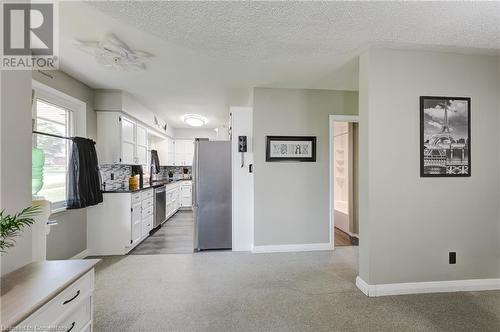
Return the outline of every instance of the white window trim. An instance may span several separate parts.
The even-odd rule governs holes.
[[[71,123],[70,125],[74,136],[87,137],[86,132],[86,103],[78,99],[68,95],[49,86],[32,79],[32,87],[35,92],[35,99],[41,99],[45,101],[64,108],[71,111]],[[66,210],[66,206],[62,206],[58,204],[52,207],[52,214],[64,211]],[[36,110],[36,100],[35,100],[33,108]]]
[[[44,84],[39,82],[35,80],[32,80],[32,87],[35,91],[36,94],[35,97],[60,106],[72,111],[74,116],[73,122],[74,124],[74,136],[86,137],[86,103],[78,99],[68,95]]]

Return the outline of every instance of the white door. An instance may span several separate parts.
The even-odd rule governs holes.
[[[122,140],[121,144],[122,152],[121,163],[128,164],[135,164],[135,145],[136,147],[135,132],[136,124],[131,120],[127,118],[122,116],[121,119],[121,140]]]
[[[142,220],[141,215],[142,217],[141,207],[141,203],[140,201],[136,203],[135,202],[132,206],[131,221],[131,227],[132,231],[131,232],[131,245],[133,246],[139,242],[141,238],[142,226]]]

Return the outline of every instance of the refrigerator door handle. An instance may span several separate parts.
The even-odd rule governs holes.
[[[199,177],[199,141],[195,139],[195,144],[194,165],[194,176],[195,174],[194,181],[193,191],[194,190],[192,197],[193,202],[192,203],[194,207],[198,207],[198,199]]]

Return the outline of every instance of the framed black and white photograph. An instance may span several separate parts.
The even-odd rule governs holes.
[[[464,97],[446,97],[422,96],[420,99],[420,134],[421,145],[420,162],[420,169],[421,177],[468,177],[471,175],[470,126],[470,117],[471,99]]]
[[[266,136],[266,162],[283,161],[293,161],[316,162],[316,136]]]

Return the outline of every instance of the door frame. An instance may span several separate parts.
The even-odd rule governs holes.
[[[330,243],[333,250],[335,250],[334,234],[333,229],[335,225],[334,218],[333,206],[334,198],[334,152],[334,135],[335,137],[334,128],[334,122],[342,122],[359,123],[359,115],[329,115],[329,223]]]

